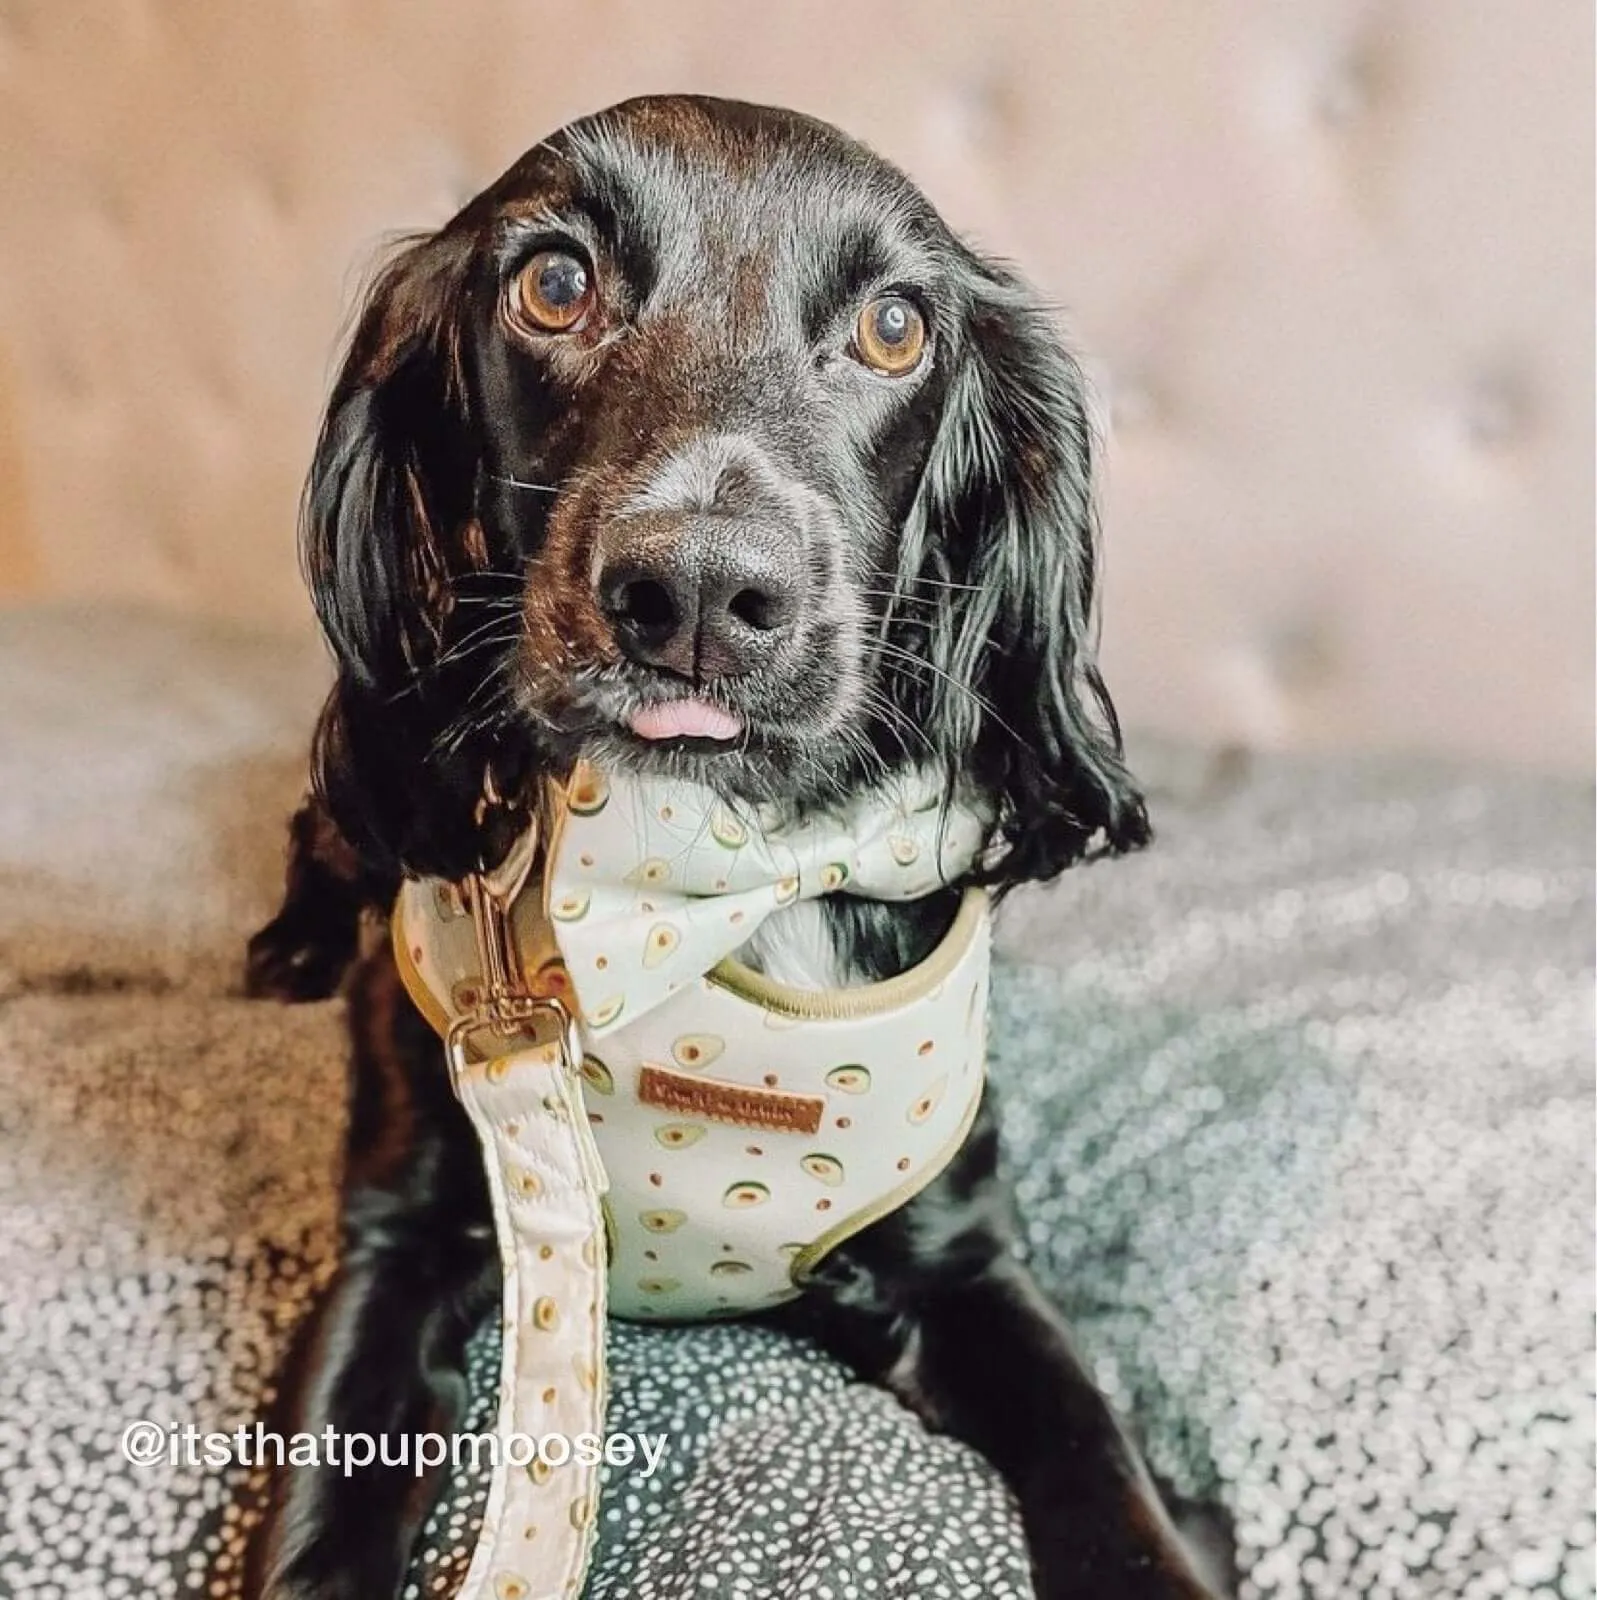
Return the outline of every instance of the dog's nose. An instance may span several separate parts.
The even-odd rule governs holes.
[[[802,597],[803,565],[799,540],[780,527],[738,517],[704,514],[666,517],[649,515],[627,518],[607,531],[598,583],[599,601],[623,651],[633,660],[697,680],[745,675],[766,664],[795,629]]]

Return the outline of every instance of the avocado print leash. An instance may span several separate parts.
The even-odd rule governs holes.
[[[531,995],[525,988],[509,909],[524,885],[538,846],[534,827],[497,874],[476,873],[459,886],[475,927],[483,983],[475,1006],[450,1027],[445,1042],[452,1084],[478,1135],[489,1187],[502,1271],[502,1350],[497,1428],[500,1443],[479,1537],[457,1600],[574,1600],[581,1592],[594,1542],[599,1485],[599,1464],[569,1460],[556,1468],[537,1456],[521,1467],[505,1459],[511,1436],[602,1434],[605,1405],[606,1254],[601,1202],[608,1183],[583,1104],[580,1044],[574,1020],[559,999]]]

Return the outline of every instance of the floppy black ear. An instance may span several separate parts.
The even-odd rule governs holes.
[[[923,722],[952,770],[970,771],[1000,802],[1001,856],[990,872],[997,887],[1050,878],[1080,859],[1138,848],[1150,837],[1144,798],[1125,767],[1118,721],[1095,660],[1094,598],[1098,544],[1093,475],[1095,444],[1083,375],[1041,309],[1021,284],[999,269],[982,264],[969,315],[968,332],[906,535],[900,583],[916,600],[906,616],[934,670],[921,681]]]
[[[471,811],[481,793],[487,754],[450,724],[461,712],[460,688],[447,683],[446,641],[459,580],[487,563],[473,509],[477,466],[460,352],[470,241],[445,233],[408,244],[376,278],[363,306],[326,413],[301,506],[301,549],[307,582],[339,670],[314,753],[317,785],[343,834],[372,865],[422,871],[463,870],[472,863]]]
[[[362,687],[391,690],[430,659],[445,620],[447,572],[463,560],[462,536],[471,514],[473,466],[469,453],[465,388],[459,362],[460,318],[467,247],[441,235],[409,243],[377,276],[365,299],[323,421],[301,507],[302,562],[317,612],[342,669]]]

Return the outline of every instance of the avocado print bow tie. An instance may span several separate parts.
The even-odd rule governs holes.
[[[838,892],[882,900],[918,899],[960,878],[979,859],[990,831],[990,816],[967,802],[946,803],[943,783],[928,774],[908,774],[834,809],[784,824],[762,807],[732,807],[707,787],[671,779],[604,773],[583,762],[566,785],[548,867],[546,908],[584,1023],[595,1037],[624,1025],[708,972],[750,938],[767,916],[798,901]]]

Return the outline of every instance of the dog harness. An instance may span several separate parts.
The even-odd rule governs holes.
[[[707,789],[673,780],[604,774],[583,763],[565,786],[551,786],[540,822],[497,873],[455,885],[433,880],[405,884],[391,920],[398,969],[415,1004],[446,1039],[454,1080],[483,1148],[505,1280],[500,1435],[598,1430],[602,1419],[604,1313],[660,1322],[746,1314],[792,1298],[827,1251],[909,1199],[942,1170],[965,1139],[983,1094],[990,907],[984,890],[968,890],[940,947],[910,972],[856,989],[806,990],[775,982],[734,957],[762,922],[801,900],[840,892],[889,901],[923,897],[966,873],[985,848],[990,818],[912,774],[836,810],[789,822],[768,808],[733,809]],[[463,1595],[569,1596],[587,1567],[597,1478],[499,1470]]]

